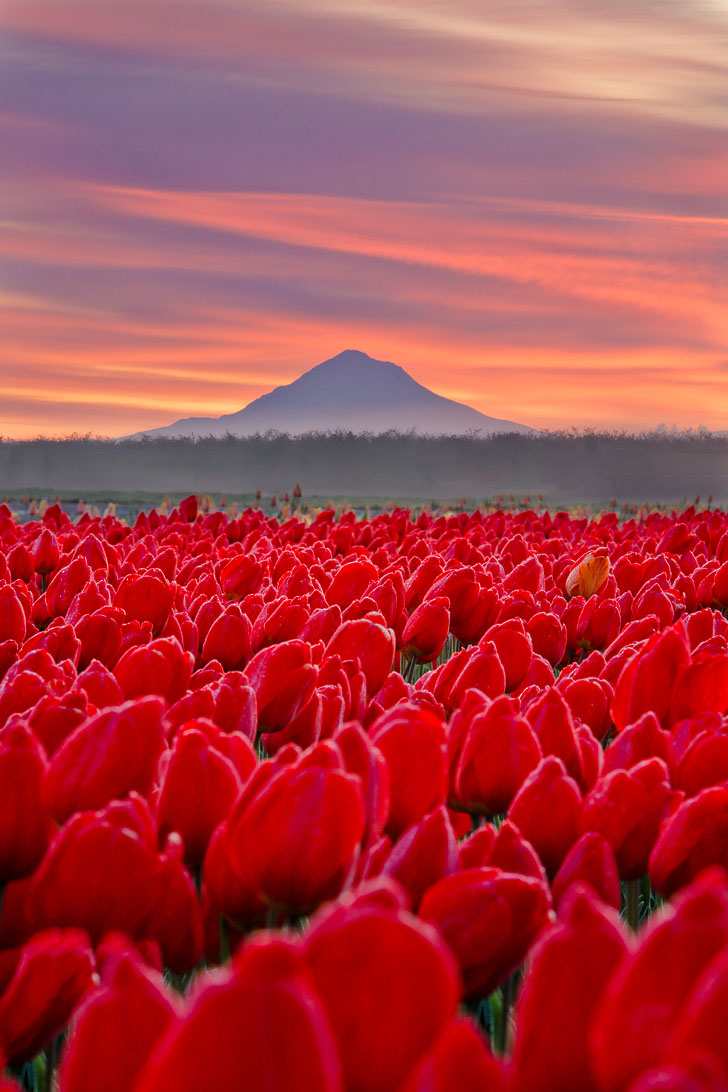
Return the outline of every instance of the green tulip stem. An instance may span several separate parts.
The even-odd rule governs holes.
[[[502,1006],[498,1028],[496,1048],[501,1056],[505,1054],[508,1047],[509,1038],[508,1033],[509,1029],[510,1015],[515,995],[516,975],[514,971],[508,978],[502,988]]]
[[[404,678],[407,683],[412,683],[414,680],[416,665],[416,658],[414,655],[408,660],[403,672],[402,673]]]
[[[638,931],[639,923],[640,885],[640,879],[627,881],[625,884],[625,905],[627,922],[634,931]]]
[[[59,1057],[61,1041],[61,1036],[57,1035],[53,1040],[46,1053],[46,1063],[44,1081],[44,1086],[45,1092],[53,1092],[55,1071],[57,1067]]]

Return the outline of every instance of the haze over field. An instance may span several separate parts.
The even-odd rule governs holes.
[[[728,427],[727,222],[728,162],[728,6],[724,0],[386,0],[122,0],[5,0],[0,6],[0,141],[2,148],[0,435],[18,438],[74,432],[124,436],[192,416],[219,417],[246,405],[347,345],[363,348],[376,359],[396,361],[417,383],[488,416],[544,428]]]
[[[507,496],[530,494],[532,504],[539,495],[553,508],[575,503],[606,507],[613,498],[621,502],[660,502],[678,506],[690,503],[697,493],[708,503],[728,504],[728,439],[709,434],[657,432],[640,436],[614,434],[498,433],[487,435],[426,436],[388,432],[377,436],[341,432],[308,434],[298,437],[279,434],[198,438],[161,436],[113,441],[80,438],[57,441],[17,441],[0,443],[0,478],[2,492],[13,492],[16,499],[50,497],[115,499],[137,497],[139,504],[155,504],[163,494],[198,492],[251,499],[259,488],[266,498],[292,493],[295,483],[301,483],[305,503],[325,504],[328,498],[408,498],[426,500],[466,497],[477,503],[500,496],[499,504],[508,504]]]

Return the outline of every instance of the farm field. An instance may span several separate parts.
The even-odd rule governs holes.
[[[678,510],[614,502],[609,510],[555,510],[534,496],[401,504],[370,498],[221,497],[118,495],[35,497],[13,492],[0,509],[0,1090],[24,1088],[65,1092],[212,1092],[219,1089],[330,1092],[728,1092],[728,511],[698,504]]]

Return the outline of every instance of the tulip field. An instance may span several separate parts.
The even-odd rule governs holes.
[[[728,512],[709,508],[584,516],[563,511],[384,512],[369,519],[328,510],[281,520],[258,509],[204,512],[193,495],[171,510],[143,511],[133,523],[85,512],[74,522],[56,503],[22,524],[0,505],[0,1092],[505,1092],[728,1092]]]

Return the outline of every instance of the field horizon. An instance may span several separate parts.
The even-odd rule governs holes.
[[[297,482],[305,499],[353,498],[362,507],[366,499],[441,503],[468,498],[478,504],[499,496],[539,497],[550,506],[581,504],[603,508],[616,498],[619,503],[689,504],[696,493],[718,504],[728,503],[728,436],[699,429],[683,431],[660,429],[642,433],[582,431],[440,437],[390,431],[382,434],[341,432],[311,433],[295,436],[274,432],[247,437],[167,438],[116,440],[90,436],[0,441],[0,476],[5,494],[47,497],[57,494],[84,499],[91,495],[107,501],[193,493],[225,495],[231,498],[292,494]]]

